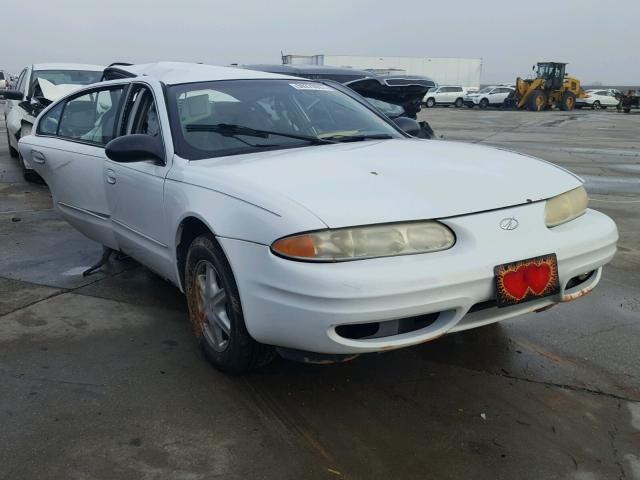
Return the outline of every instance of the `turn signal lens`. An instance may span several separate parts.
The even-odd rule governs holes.
[[[353,260],[432,252],[448,249],[454,245],[455,237],[452,231],[443,224],[432,221],[397,224],[390,224],[361,227],[327,230],[282,238],[273,243],[271,247],[274,252],[282,256],[293,259],[324,262]]]
[[[545,222],[548,227],[553,227],[565,223],[574,219],[581,215],[585,212],[588,205],[588,197],[585,188],[581,186],[570,191],[547,200],[545,207]]]

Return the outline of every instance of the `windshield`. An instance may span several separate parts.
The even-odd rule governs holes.
[[[227,80],[176,85],[168,88],[170,118],[176,144],[176,151],[185,158],[192,160],[245,153],[261,150],[310,146],[329,142],[313,141],[320,139],[339,141],[351,139],[366,140],[370,137],[403,138],[398,131],[364,105],[347,95],[327,85],[318,82],[294,80]]]

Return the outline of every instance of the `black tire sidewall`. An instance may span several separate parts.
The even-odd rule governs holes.
[[[217,368],[225,372],[235,374],[242,373],[256,366],[256,349],[263,349],[267,346],[259,344],[251,337],[246,328],[239,293],[235,279],[228,261],[222,249],[212,235],[206,234],[195,238],[189,247],[185,267],[185,291],[189,308],[190,319],[194,333],[207,359]],[[215,350],[208,342],[206,338],[198,328],[196,318],[197,306],[195,298],[194,272],[197,264],[203,260],[209,261],[217,271],[222,285],[227,293],[228,311],[231,326],[228,347],[221,352]]]
[[[463,105],[463,100],[462,98],[458,98],[454,103],[454,106],[457,108],[461,108]]]
[[[435,105],[435,100],[432,98],[428,98],[425,105],[429,108],[433,108]]]

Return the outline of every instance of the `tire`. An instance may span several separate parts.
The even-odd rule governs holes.
[[[229,264],[220,246],[210,233],[195,238],[188,249],[185,268],[185,288],[191,323],[195,336],[207,359],[214,367],[227,373],[240,374],[265,365],[275,357],[275,351],[272,347],[258,343],[251,337],[246,328],[237,286]],[[206,300],[207,308],[202,306]]]
[[[25,165],[21,154],[19,152],[19,160],[20,166],[23,172],[23,176],[26,181],[30,183],[34,183],[41,184],[45,183],[44,181],[36,171],[32,169],[27,169]]]
[[[428,98],[425,104],[427,108],[433,108],[435,105],[435,100],[432,96],[431,98]]]
[[[16,149],[11,146],[9,133],[8,128],[6,124],[6,116],[5,118],[5,125],[7,129],[6,131],[7,143],[9,151],[11,157],[15,158],[19,158],[19,153]]]
[[[489,106],[489,102],[488,99],[484,98],[480,100],[479,104],[479,108],[481,109],[485,109]]]
[[[461,108],[463,105],[463,100],[462,98],[458,98],[454,103],[454,106],[457,108]]]
[[[597,100],[593,102],[592,107],[593,110],[597,110],[601,109],[601,105],[600,101]]]
[[[563,95],[561,99],[561,104],[560,106],[561,110],[566,111],[572,111],[576,104],[576,97],[574,93],[566,91]]]
[[[541,90],[534,90],[531,94],[527,102],[529,110],[537,112],[541,111],[545,109],[547,105],[547,98],[545,93]]]

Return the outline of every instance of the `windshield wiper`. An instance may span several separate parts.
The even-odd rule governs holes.
[[[390,139],[395,138],[388,134],[373,134],[365,135],[367,134],[357,135],[345,135],[339,134],[337,135],[331,135],[322,138],[325,140],[329,140],[335,142],[352,142],[369,140],[380,139]]]
[[[254,129],[249,127],[232,124],[219,123],[221,124],[190,124],[185,127],[188,132],[212,132],[231,137],[242,135],[263,138],[267,138],[273,135],[302,140],[314,144],[332,144],[337,142],[330,139],[325,139],[311,136],[282,132],[258,129]]]

